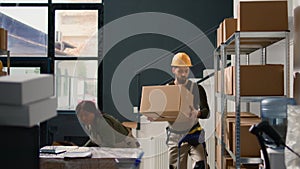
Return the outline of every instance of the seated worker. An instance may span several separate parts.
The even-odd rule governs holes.
[[[84,130],[88,135],[90,137],[90,141],[85,144],[92,142],[96,144],[101,147],[125,148],[135,148],[139,147],[139,143],[132,135],[130,129],[122,125],[118,120],[111,116],[105,113],[101,113],[97,108],[94,102],[85,100],[79,103],[76,108],[76,112],[78,119]]]

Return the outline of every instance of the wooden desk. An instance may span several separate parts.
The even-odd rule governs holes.
[[[139,155],[142,152],[141,149],[125,148],[107,148],[93,147],[91,148],[92,154],[93,154],[91,158],[77,158],[67,159],[63,157],[63,153],[61,154],[56,155],[52,154],[42,154],[41,152],[40,159],[40,169],[103,169],[119,169],[121,164],[116,162],[116,159],[122,159],[126,161],[129,165],[127,165],[129,169],[129,167],[133,164],[135,160]],[[121,169],[126,168],[127,168],[124,164]],[[132,163],[128,163],[128,161],[132,162]]]

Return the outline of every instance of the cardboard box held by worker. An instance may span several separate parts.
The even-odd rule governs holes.
[[[194,105],[193,104],[193,95],[185,87],[178,85],[168,85],[164,86],[143,86],[142,93],[140,109],[141,114],[153,119],[155,121],[177,121],[188,120],[191,110],[190,106]],[[182,118],[183,114],[186,118]]]

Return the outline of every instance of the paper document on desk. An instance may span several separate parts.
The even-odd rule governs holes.
[[[86,147],[78,147],[77,149],[73,149],[68,151],[64,153],[64,158],[83,158],[90,157],[92,156],[92,152],[91,152],[90,148]]]
[[[90,157],[92,156],[92,152],[90,148],[88,147],[69,146],[46,146],[40,149],[40,157],[43,158],[81,158]]]
[[[40,150],[40,153],[44,153],[57,154],[65,152],[69,149],[72,148],[72,149],[77,148],[79,147],[77,146],[44,146],[46,147],[42,147]]]
[[[138,148],[118,148],[98,147],[92,147],[91,149],[93,152],[95,157],[102,158],[138,158],[141,153],[143,152],[142,149]]]

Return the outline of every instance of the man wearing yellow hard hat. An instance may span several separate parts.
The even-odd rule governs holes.
[[[206,157],[207,159],[207,155],[205,147],[205,140],[204,131],[201,127],[198,121],[199,118],[204,119],[209,117],[209,107],[207,103],[207,99],[205,91],[203,87],[189,80],[188,79],[189,72],[192,65],[190,57],[184,52],[180,52],[173,56],[171,65],[172,67],[172,72],[176,78],[171,82],[167,85],[181,85],[186,87],[194,96],[194,100],[191,107],[190,106],[191,116],[195,118],[192,122],[192,125],[188,124],[182,124],[174,122],[169,122],[169,125],[167,129],[167,142],[169,154],[169,168],[172,169],[178,168],[183,169],[187,169],[187,159],[189,154],[194,163],[194,169],[207,169],[208,167]],[[193,126],[188,128],[186,126]],[[181,126],[185,126],[185,128]]]

